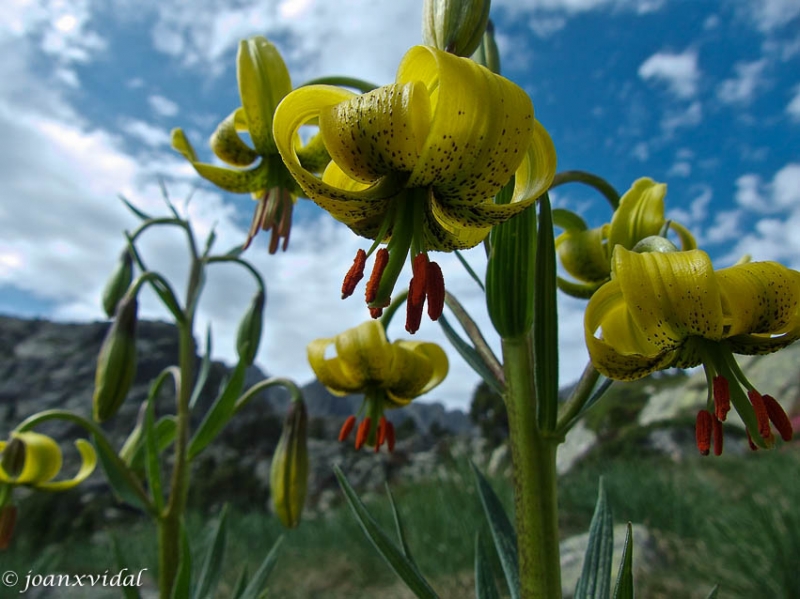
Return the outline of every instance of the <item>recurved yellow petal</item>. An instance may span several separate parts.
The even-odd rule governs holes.
[[[341,361],[343,370],[350,372],[353,377],[358,377],[367,382],[383,382],[389,377],[394,368],[394,352],[386,337],[382,323],[377,320],[369,320],[336,336],[335,343],[337,354]]]
[[[17,477],[11,477],[0,465],[0,482],[19,484],[38,485],[55,477],[61,468],[62,462],[61,450],[53,439],[43,434],[28,431],[24,432],[12,432],[11,437],[22,441],[25,449],[23,466]],[[6,445],[4,442],[0,449],[5,449]]]
[[[323,338],[312,341],[307,348],[307,356],[312,369],[320,382],[334,395],[342,396],[361,391],[365,382],[359,373],[343,369],[343,361],[337,356],[330,358],[325,358],[326,349],[335,342],[335,338]]]
[[[652,235],[657,235],[664,223],[664,199],[666,192],[666,184],[658,183],[648,178],[639,178],[622,197],[612,219],[608,238],[609,248],[613,249],[618,244],[627,249],[631,249],[638,241]]]
[[[258,153],[247,145],[238,134],[236,123],[245,119],[243,108],[238,108],[222,121],[211,136],[210,143],[213,152],[222,160],[231,165],[241,167],[249,166],[258,159]]]
[[[95,469],[97,462],[97,455],[93,446],[88,441],[81,439],[77,439],[75,444],[81,456],[82,461],[81,466],[77,474],[71,479],[67,480],[41,483],[36,485],[36,489],[52,492],[68,490],[79,484],[87,478]]]
[[[392,344],[394,356],[394,363],[390,376],[385,379],[385,386],[388,398],[394,403],[400,405],[406,405],[413,399],[429,391],[438,385],[445,377],[448,371],[448,361],[445,352],[437,345],[432,343],[408,341],[397,341]]]
[[[265,37],[257,36],[240,42],[237,58],[237,77],[242,104],[247,123],[247,128],[253,141],[257,153],[262,156],[274,153],[276,149],[272,133],[273,115],[278,104],[292,89],[290,75],[278,50]]]

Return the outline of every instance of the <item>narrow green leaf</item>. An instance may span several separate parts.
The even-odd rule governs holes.
[[[242,255],[245,251],[243,245],[240,244],[233,247],[227,252],[222,256],[227,257],[238,257]]]
[[[503,386],[494,374],[485,363],[476,350],[462,338],[452,327],[444,315],[440,315],[438,322],[448,340],[472,369],[498,394],[504,394]]]
[[[131,202],[126,199],[123,195],[119,194],[118,197],[123,203],[133,214],[139,218],[144,221],[150,220],[153,218],[144,212],[135,207]]]
[[[447,291],[445,293],[445,304],[457,319],[472,346],[480,358],[493,374],[502,387],[505,385],[505,375],[503,367],[497,357],[487,343],[478,325],[454,295]]]
[[[170,199],[163,177],[159,177],[158,181],[162,195],[164,201],[170,211],[176,219],[181,219],[180,215]]]
[[[160,454],[174,442],[177,425],[177,421],[175,415],[165,415],[156,422],[154,429],[157,451]],[[130,463],[132,470],[140,472],[145,469],[145,448],[142,442],[137,447]]]
[[[598,498],[594,514],[590,526],[588,544],[580,577],[574,595],[574,599],[608,599],[610,591],[610,583],[613,553],[613,525],[611,512],[601,477],[599,485]]]
[[[517,541],[514,529],[499,499],[489,483],[471,461],[471,466],[474,474],[476,485],[492,534],[494,542],[505,576],[511,599],[520,599],[520,583],[518,565]]]
[[[597,403],[608,390],[614,382],[613,379],[603,378],[602,382],[597,387],[593,394],[586,402],[576,416],[575,420],[579,419],[583,415],[592,407]]]
[[[144,502],[143,496],[146,496],[143,489],[138,485],[138,481],[132,472],[105,440],[93,434],[92,441],[98,455],[99,461],[105,473],[108,482],[113,492],[119,500],[132,506],[152,513],[154,508]]]
[[[475,581],[476,599],[500,599],[489,561],[480,538],[480,533],[477,532],[475,546]]]
[[[541,430],[550,431],[555,430],[557,424],[558,408],[558,331],[556,263],[552,217],[550,207],[549,197],[546,192],[538,201],[540,212],[539,212],[535,275],[536,281],[534,296],[534,322],[533,326],[535,383],[537,393],[538,421]]]
[[[633,557],[632,534],[632,525],[628,521],[621,563],[619,570],[614,592],[613,599],[634,599],[633,573]]]
[[[465,259],[460,251],[457,250],[454,252],[457,258],[470,276],[478,285],[481,289],[481,290],[485,292],[485,287],[483,282],[471,266]]]
[[[191,578],[191,554],[187,531],[183,522],[181,522],[180,530],[181,542],[178,569],[172,590],[171,599],[185,599],[190,596]]]
[[[232,596],[235,599],[240,599],[245,591],[248,583],[248,577],[247,566],[245,565],[242,569],[236,582]]]
[[[402,551],[385,534],[361,501],[338,466],[334,466],[334,472],[344,493],[348,503],[361,527],[374,546],[392,569],[405,583],[408,588],[419,598],[437,598],[436,594],[412,562],[404,556]]]
[[[155,422],[154,409],[155,402],[154,398],[155,394],[151,393],[148,400],[144,426],[145,462],[147,479],[150,491],[152,497],[157,511],[162,512],[164,505],[164,499],[162,487],[160,460],[155,430]]]
[[[188,455],[190,460],[203,450],[216,436],[234,414],[236,401],[244,387],[246,366],[241,360],[234,369],[229,379],[215,402],[209,410],[189,444]]]
[[[189,405],[192,410],[201,395],[209,374],[211,362],[212,346],[211,324],[209,323],[206,333],[205,353],[204,353],[198,376],[193,389]]]
[[[410,547],[408,546],[399,512],[397,509],[395,502],[387,481],[385,487],[388,495],[397,533],[403,553],[412,565],[417,566],[411,554]]]
[[[707,597],[707,599],[717,599],[719,592],[720,587],[718,583],[711,591]]]
[[[225,550],[226,532],[226,527],[228,508],[227,503],[223,508],[214,531],[210,545],[204,559],[200,573],[196,590],[194,594],[194,599],[203,599],[215,597],[220,575]]]
[[[116,535],[111,534],[110,537],[112,551],[117,569],[118,572],[122,572],[126,570],[130,572],[124,559]],[[140,594],[138,588],[133,586],[121,586],[122,592],[125,599],[140,599]]]
[[[268,578],[274,568],[277,561],[278,550],[283,540],[283,535],[276,540],[270,551],[243,592],[239,595],[240,599],[260,599],[266,588]]]

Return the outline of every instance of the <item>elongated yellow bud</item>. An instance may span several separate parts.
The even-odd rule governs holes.
[[[490,0],[425,0],[423,7],[423,39],[425,44],[464,57],[469,57],[478,47],[482,39],[487,26],[490,8]]]
[[[125,296],[118,305],[114,321],[107,333],[100,350],[97,366],[93,399],[93,418],[99,422],[104,422],[116,413],[125,399],[135,377],[137,360],[136,349],[136,332],[138,305],[136,296]]]
[[[102,302],[105,313],[109,318],[113,317],[116,311],[117,305],[126,293],[132,282],[133,270],[133,264],[130,252],[126,249],[121,254],[116,267],[105,287],[102,296]]]
[[[265,301],[265,293],[260,289],[253,297],[247,312],[240,322],[237,335],[237,352],[240,359],[248,365],[253,364],[259,345],[262,333],[263,317],[263,312]]]
[[[501,74],[501,68],[499,52],[494,35],[494,25],[490,19],[486,25],[486,30],[478,47],[470,58],[476,62],[487,68],[497,74]]]
[[[288,528],[294,528],[299,524],[306,497],[308,482],[307,413],[303,399],[297,399],[290,404],[279,441],[271,464],[270,479],[272,506],[281,523]]]

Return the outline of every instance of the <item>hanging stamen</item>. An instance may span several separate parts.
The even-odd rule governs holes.
[[[410,282],[409,288],[409,292],[406,304],[407,310],[406,322],[405,327],[406,331],[412,334],[419,330],[421,322],[424,305],[424,289],[420,290],[422,286],[419,278],[413,277]],[[412,300],[412,297],[421,297],[421,301],[416,302]]]
[[[731,407],[729,385],[727,378],[718,375],[713,378],[713,393],[715,408],[715,415],[718,420],[724,422]]]
[[[713,434],[714,454],[716,456],[721,456],[723,449],[723,434],[722,423],[719,419],[714,416],[712,419],[712,430]]]
[[[775,427],[782,439],[786,442],[790,441],[793,436],[793,428],[791,422],[783,408],[771,395],[763,395],[762,397],[769,419]]]
[[[389,251],[385,248],[381,248],[377,250],[372,273],[366,288],[365,299],[368,304],[372,303],[376,298],[382,275],[389,261]]]
[[[347,439],[352,431],[355,425],[356,419],[354,415],[350,415],[345,421],[341,427],[338,439],[341,442]]]
[[[367,416],[361,423],[358,428],[355,443],[355,449],[358,450],[362,447],[367,440],[370,431],[371,423],[371,419]]]
[[[757,421],[760,434],[764,440],[768,440],[771,437],[770,422],[766,406],[762,396],[759,392],[752,388],[747,394],[753,407]]]
[[[699,452],[704,456],[709,454],[711,444],[712,422],[711,414],[706,410],[699,410],[696,421],[696,442]]]
[[[380,318],[382,316],[383,312],[383,308],[381,307],[370,307],[369,310],[370,316],[374,319]]]
[[[366,263],[367,255],[363,249],[359,249],[352,265],[345,276],[342,286],[342,299],[349,297],[354,292],[357,285],[363,277]]]
[[[443,311],[445,299],[445,289],[443,275],[441,269],[437,263],[433,262],[429,262],[427,266],[427,280],[426,293],[428,304],[428,314],[431,320],[436,321],[441,315]]]
[[[756,445],[753,441],[750,433],[748,429],[746,429],[746,434],[749,446],[752,451],[758,451],[758,447]]]

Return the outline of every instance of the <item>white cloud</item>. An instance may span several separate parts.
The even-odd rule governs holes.
[[[632,151],[632,155],[640,161],[643,162],[647,161],[649,157],[649,148],[647,142],[638,142]]]
[[[176,115],[179,111],[179,107],[177,103],[161,95],[155,94],[148,96],[147,100],[150,107],[157,115],[165,117],[171,117]]]
[[[694,127],[702,123],[702,104],[698,101],[694,101],[689,106],[684,109],[669,109],[661,120],[661,127],[667,137],[671,137],[677,129]]]
[[[737,189],[736,200],[739,205],[754,212],[763,213],[772,213],[800,207],[800,163],[789,163],[779,170],[774,176],[771,182],[765,184],[759,176],[754,174],[747,174],[740,177],[736,182]]]
[[[766,201],[761,192],[762,183],[759,176],[752,174],[747,174],[739,177],[736,181],[736,192],[735,197],[737,204],[752,211],[763,212],[767,210]]]
[[[713,197],[713,190],[707,185],[701,185],[697,186],[693,186],[693,190],[697,195],[690,201],[688,210],[680,208],[670,208],[667,214],[668,218],[676,221],[690,229],[694,229],[700,226],[703,221],[707,218],[709,205]]]
[[[763,75],[767,62],[766,58],[752,62],[740,62],[735,65],[736,77],[724,81],[717,87],[717,96],[723,103],[730,104],[749,104],[754,99],[756,91],[764,85]]]
[[[742,210],[731,210],[729,211],[722,211],[715,213],[714,222],[706,231],[704,237],[705,241],[711,244],[728,243],[740,237],[742,234],[741,226]],[[728,260],[728,262],[735,262],[738,257],[733,260]]]
[[[679,99],[689,99],[695,96],[697,92],[697,85],[701,74],[698,64],[698,57],[696,52],[692,50],[687,50],[680,54],[666,52],[660,52],[651,56],[640,65],[638,72],[639,77],[646,81],[655,80],[667,85],[669,91]]]
[[[690,176],[692,171],[691,163],[687,161],[680,161],[673,163],[666,175],[669,177],[680,177],[684,178]]]
[[[170,143],[170,137],[166,130],[137,119],[124,119],[120,125],[120,129],[125,133],[133,137],[139,141],[151,147],[168,146]]]
[[[786,109],[787,114],[789,115],[793,122],[800,122],[800,84],[795,86],[793,91],[794,95],[787,106]]]
[[[557,12],[569,14],[576,14],[604,8],[613,10],[634,12],[638,14],[645,14],[657,11],[665,4],[665,0],[495,0],[492,6],[503,6],[512,11]]]
[[[757,28],[764,33],[768,33],[786,26],[800,15],[800,4],[795,0],[759,0],[744,2],[743,4],[750,18],[754,20]]]

